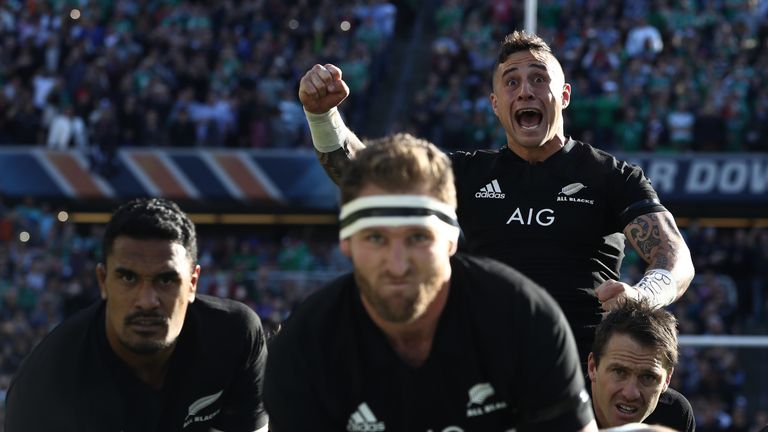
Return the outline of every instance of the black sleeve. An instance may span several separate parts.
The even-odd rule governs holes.
[[[11,385],[5,399],[5,422],[4,431],[9,432],[16,432],[52,430],[70,430],[71,419],[56,419],[61,423],[54,424],[50,421],[51,413],[41,415],[41,409],[49,405],[42,403],[41,398],[46,392],[37,387],[33,381],[17,375]]]
[[[642,215],[666,210],[660,202],[657,194],[653,188],[650,181],[644,174],[640,167],[614,159],[609,180],[611,187],[611,213],[615,219],[613,221],[617,232],[622,232],[625,226],[637,217]]]
[[[585,390],[585,385],[574,337],[561,310],[554,300],[542,289],[535,288],[528,312],[521,310],[516,311],[520,317],[529,316],[529,323],[520,323],[519,328],[527,329],[526,346],[519,347],[525,360],[521,362],[520,374],[524,387],[519,389],[521,405],[521,424],[517,431],[577,431],[594,419],[590,397]]]
[[[298,339],[291,334],[290,321],[288,326],[275,336],[270,343],[270,354],[267,362],[264,386],[264,400],[270,422],[270,431],[275,432],[300,432],[314,430],[341,430],[338,425],[334,426],[333,421],[321,408],[323,395],[319,395],[314,390],[313,382],[310,371],[310,363],[314,360],[301,349],[302,345]]]
[[[268,420],[262,397],[263,393],[264,374],[267,355],[266,340],[260,318],[249,308],[243,306],[243,325],[249,330],[245,336],[247,340],[247,349],[243,356],[242,368],[235,376],[226,392],[226,398],[220,414],[215,417],[215,428],[227,432],[254,431],[266,425]]]

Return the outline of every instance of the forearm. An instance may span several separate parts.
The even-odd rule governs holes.
[[[694,269],[689,249],[682,237],[670,212],[664,211],[640,216],[635,219],[625,228],[624,232],[631,245],[648,265],[646,275],[654,270],[660,270],[657,277],[663,280],[664,272],[668,272],[672,279],[671,288],[674,293],[663,293],[674,300],[680,297],[686,290],[694,276]]]
[[[338,112],[335,108],[327,113],[321,114],[315,114],[304,111],[308,121],[313,142],[318,159],[328,175],[334,183],[338,184],[343,174],[344,166],[354,157],[356,152],[365,147],[361,140],[350,130],[345,125]]]
[[[315,150],[318,159],[328,175],[334,183],[339,184],[341,178],[343,174],[344,169],[349,161],[354,158],[356,152],[365,147],[361,140],[353,133],[349,131],[343,146],[336,150],[329,152],[322,152],[316,149]]]

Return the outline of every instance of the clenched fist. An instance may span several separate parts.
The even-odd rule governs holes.
[[[300,81],[299,92],[299,98],[305,110],[311,113],[319,114],[327,112],[341,103],[350,93],[349,87],[342,79],[342,71],[334,65],[330,64],[321,65],[317,64],[307,71]]]

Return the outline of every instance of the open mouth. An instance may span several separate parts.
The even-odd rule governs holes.
[[[538,109],[532,108],[526,108],[518,110],[515,114],[515,118],[518,124],[524,129],[534,129],[539,126],[542,122],[543,118],[543,114]]]
[[[623,414],[629,415],[633,415],[637,413],[638,409],[637,407],[633,407],[628,405],[620,404],[616,404],[616,406],[617,410]]]

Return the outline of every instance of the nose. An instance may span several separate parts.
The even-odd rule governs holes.
[[[637,379],[633,378],[626,382],[622,389],[622,395],[626,400],[630,401],[639,399],[641,396],[638,386]]]
[[[409,266],[408,252],[406,246],[400,241],[393,241],[390,245],[386,258],[386,269],[391,275],[396,277],[403,276],[408,272]]]
[[[533,99],[534,95],[533,94],[532,87],[528,81],[523,80],[519,87],[518,100],[528,100]]]
[[[140,309],[150,310],[159,307],[159,298],[155,289],[151,281],[143,281],[137,288],[137,292],[135,302],[135,306]]]

